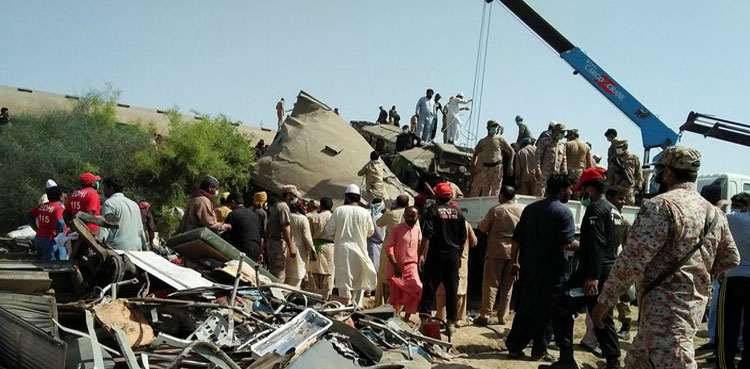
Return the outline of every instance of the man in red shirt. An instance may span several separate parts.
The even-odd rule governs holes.
[[[37,261],[47,261],[64,259],[64,254],[55,256],[55,237],[60,233],[65,233],[66,230],[63,215],[64,208],[60,201],[62,194],[62,190],[57,186],[49,188],[46,192],[49,202],[37,206],[29,210],[26,215],[26,223],[32,225],[37,224],[35,243],[37,254]]]
[[[70,197],[66,206],[66,210],[74,217],[80,212],[85,212],[95,216],[99,216],[101,208],[100,197],[97,190],[102,177],[86,172],[79,177],[81,188],[73,192]],[[100,227],[93,224],[87,223],[87,226],[92,233],[96,235]]]

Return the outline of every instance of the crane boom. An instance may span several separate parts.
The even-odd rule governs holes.
[[[646,158],[643,160],[648,160],[649,149],[658,147],[665,148],[676,144],[679,139],[679,135],[665,124],[632,95],[628,91],[582,51],[560,33],[532,8],[522,0],[498,0],[549,45],[574,69],[574,73],[582,76],[598,91],[612,103],[640,128]],[[493,0],[484,0],[489,3]]]

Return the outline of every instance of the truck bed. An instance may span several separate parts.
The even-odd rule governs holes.
[[[498,204],[498,197],[488,196],[486,197],[477,197],[457,199],[456,200],[462,210],[467,221],[476,229],[479,223],[491,208]],[[576,223],[576,232],[580,232],[580,225],[586,209],[578,200],[571,200],[565,204],[572,212]],[[631,225],[635,219],[640,207],[630,206],[625,206],[622,211],[624,217]],[[515,195],[515,202],[522,208],[542,198],[539,197],[520,195]]]

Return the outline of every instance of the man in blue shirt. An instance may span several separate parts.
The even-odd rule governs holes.
[[[513,235],[511,257],[514,273],[518,279],[515,290],[517,297],[516,313],[511,330],[506,340],[506,346],[510,352],[509,357],[519,359],[524,356],[523,349],[533,340],[532,359],[537,360],[554,361],[547,351],[547,340],[544,332],[550,325],[555,307],[555,302],[564,292],[563,284],[568,279],[566,251],[578,249],[578,242],[575,238],[575,222],[571,210],[564,205],[571,198],[573,181],[567,174],[552,173],[547,181],[547,197],[525,207]],[[555,332],[555,336],[563,337],[562,333]]]
[[[426,96],[421,97],[416,104],[416,109],[415,113],[418,117],[417,131],[416,133],[421,136],[421,140],[424,142],[430,142],[431,140],[432,124],[436,114],[436,109],[435,100],[433,99],[434,91],[431,89],[426,89]]]
[[[734,358],[737,351],[738,335],[742,326],[742,338],[750,337],[750,198],[750,194],[740,193],[731,198],[731,211],[727,216],[729,228],[740,255],[740,265],[727,271],[718,291],[717,326],[716,343],[717,368],[735,368]],[[750,351],[744,348],[738,368],[750,368]]]

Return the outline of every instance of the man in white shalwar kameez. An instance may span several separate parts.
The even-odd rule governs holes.
[[[453,143],[457,142],[459,138],[459,134],[462,123],[459,115],[462,110],[467,110],[469,109],[461,106],[472,102],[472,99],[464,100],[463,93],[458,93],[455,97],[450,100],[447,106],[446,124],[447,142],[445,143]]]
[[[347,187],[345,195],[345,205],[336,208],[326,226],[326,233],[334,235],[334,244],[335,284],[341,297],[346,298],[349,302],[361,307],[364,290],[370,291],[375,289],[376,283],[376,270],[367,254],[367,238],[374,233],[374,225],[370,213],[358,205],[361,196],[359,187],[353,184]]]

